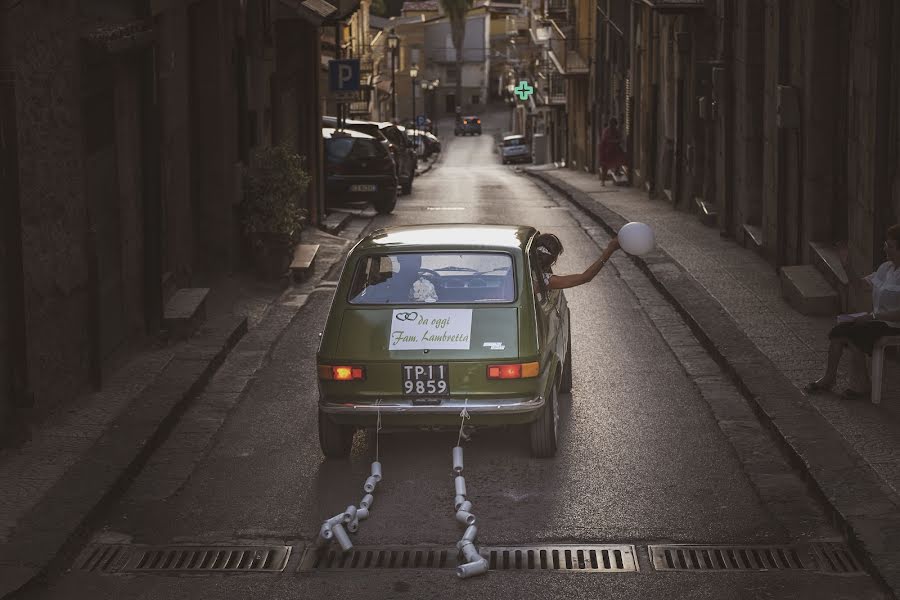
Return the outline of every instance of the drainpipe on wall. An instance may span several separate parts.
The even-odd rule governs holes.
[[[723,112],[724,139],[718,140],[722,144],[724,165],[723,173],[724,179],[722,183],[723,197],[716,200],[718,205],[721,199],[720,234],[723,238],[736,236],[734,217],[735,213],[733,177],[734,169],[734,101],[733,97],[734,83],[733,76],[734,72],[733,55],[733,22],[734,4],[731,0],[724,2],[723,29],[723,60],[726,78],[722,89],[721,108]]]
[[[161,162],[160,135],[161,125],[157,65],[159,41],[157,37],[157,42],[142,52],[141,63],[141,94],[142,182],[144,251],[144,316],[146,332],[152,336],[161,328],[163,316],[163,291],[162,287],[163,269],[162,258],[164,246],[163,241],[161,194]],[[141,15],[149,20],[153,14],[150,1],[144,0]]]
[[[651,12],[648,25],[650,29],[649,39],[651,44],[647,51],[649,56],[650,80],[650,130],[648,154],[648,173],[645,181],[649,182],[648,191],[651,196],[655,193],[657,186],[658,162],[659,104],[659,33],[657,17]]]
[[[9,14],[8,3],[1,3],[0,8],[0,198],[2,202],[3,224],[2,235],[4,244],[0,258],[5,274],[7,314],[0,317],[0,326],[5,326],[8,341],[7,360],[0,367],[8,372],[8,389],[0,389],[0,441],[7,438],[21,420],[23,409],[33,406],[33,399],[28,386],[27,340],[22,241],[21,236],[20,193],[18,173],[17,120],[15,96],[15,75],[9,31]]]
[[[685,86],[684,81],[685,73],[688,69],[688,62],[690,57],[691,41],[690,32],[676,32],[676,46],[677,54],[676,77],[675,133],[675,138],[673,162],[673,178],[672,189],[674,206],[679,207],[683,205],[682,200],[685,163],[684,159],[685,141],[684,136]]]

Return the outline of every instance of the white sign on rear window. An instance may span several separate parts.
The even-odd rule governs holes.
[[[471,335],[472,309],[424,309],[420,310],[394,309],[392,316],[392,324],[389,335],[388,350],[454,349],[463,350],[470,349]]]

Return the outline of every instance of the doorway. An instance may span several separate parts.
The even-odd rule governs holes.
[[[454,114],[456,110],[457,103],[456,102],[456,98],[455,94],[447,94],[445,97],[445,112],[449,114]]]

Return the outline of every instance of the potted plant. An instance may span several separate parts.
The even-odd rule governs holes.
[[[309,214],[300,204],[309,182],[310,177],[303,168],[303,159],[283,143],[274,147],[255,149],[252,153],[243,178],[243,197],[241,205],[242,226],[249,243],[255,267],[262,277],[275,278],[284,274],[289,267],[294,245],[299,242],[301,230]]]

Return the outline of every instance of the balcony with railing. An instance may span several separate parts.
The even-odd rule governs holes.
[[[590,72],[587,61],[578,53],[575,36],[567,37],[555,20],[550,20],[549,56],[551,61],[559,73],[565,76],[575,76],[586,75]]]
[[[569,0],[544,0],[544,10],[545,16],[557,19],[560,18],[565,18],[568,16],[569,8]]]
[[[551,72],[548,77],[546,86],[547,92],[547,103],[553,105],[565,105],[567,98],[566,83],[564,78],[557,73]]]

